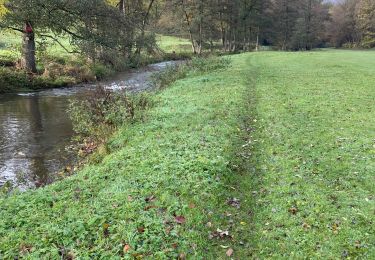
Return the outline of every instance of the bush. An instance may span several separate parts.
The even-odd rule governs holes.
[[[15,88],[24,88],[30,85],[30,81],[29,81],[26,73],[21,71],[12,70],[7,68],[1,68],[0,66],[0,93],[5,93],[10,92]]]
[[[104,65],[99,63],[96,63],[90,66],[91,73],[92,72],[95,76],[97,80],[102,80],[108,77],[113,74],[113,70]]]
[[[150,97],[145,93],[134,95],[129,95],[125,93],[118,93],[109,91],[99,85],[95,91],[88,93],[85,99],[75,99],[71,101],[68,112],[73,123],[74,130],[78,134],[80,138],[89,138],[99,142],[104,141],[109,134],[119,127],[127,123],[132,123],[138,119],[142,118],[142,111],[152,105]]]

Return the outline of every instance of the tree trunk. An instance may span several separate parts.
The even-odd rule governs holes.
[[[119,7],[119,11],[123,14],[125,14],[125,0],[120,0],[118,7]]]
[[[35,56],[36,50],[35,39],[35,35],[30,22],[25,23],[25,29],[23,33],[23,43],[22,50],[21,67],[29,72],[33,73],[37,73],[36,64],[36,60]]]

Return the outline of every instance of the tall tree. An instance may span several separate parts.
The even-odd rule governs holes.
[[[358,2],[357,9],[357,27],[359,30],[361,34],[362,38],[362,46],[364,47],[371,48],[375,47],[375,0],[361,0]]]

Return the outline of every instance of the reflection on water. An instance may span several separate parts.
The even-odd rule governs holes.
[[[12,95],[5,95],[0,98],[0,185],[6,181],[14,181],[21,178],[26,178],[25,182],[37,187],[49,183],[54,179],[47,173],[55,172],[66,164],[70,154],[64,149],[66,144],[68,144],[73,133],[71,123],[66,112],[68,101],[68,96],[46,96],[32,95],[28,96]]]
[[[73,134],[72,125],[66,111],[71,97],[79,97],[96,87],[88,85],[84,87],[78,87],[48,90],[35,93],[0,95],[0,187],[8,181],[22,189],[38,187],[51,183],[55,178],[55,173],[72,161],[73,154],[66,149]],[[102,83],[109,89],[116,90],[125,90],[134,92],[143,91],[151,87],[148,83],[150,75],[154,72],[162,70],[168,65],[172,65],[176,62],[164,62],[117,75],[110,81]]]

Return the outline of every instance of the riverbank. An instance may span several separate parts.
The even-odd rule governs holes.
[[[143,58],[138,63],[126,64],[121,68],[116,68],[98,63],[93,63],[75,58],[68,60],[57,60],[49,63],[43,68],[41,73],[31,75],[22,70],[18,70],[14,61],[4,61],[2,62],[8,66],[0,66],[0,94],[22,92],[46,90],[46,89],[68,87],[81,84],[94,83],[108,79],[115,74],[121,72],[125,72],[131,69],[142,67],[159,62],[187,59],[191,58],[191,54],[164,54],[158,57],[153,57]]]
[[[294,53],[270,52],[251,53],[231,56],[232,66],[224,70],[194,74],[173,84],[155,96],[156,105],[146,112],[142,121],[120,129],[106,144],[109,154],[96,164],[89,165],[76,175],[41,189],[0,199],[0,255],[4,258],[26,257],[33,258],[192,258],[223,259],[227,257],[238,259],[261,258],[373,258],[375,245],[373,224],[374,200],[373,172],[374,172],[373,134],[375,130],[373,78],[375,65],[373,54],[347,51]]]
[[[18,34],[13,34],[0,31],[0,94],[33,91],[38,91],[47,89],[73,86],[78,84],[93,83],[107,79],[119,72],[125,72],[131,69],[136,68],[144,67],[150,64],[167,61],[190,59],[192,56],[191,51],[186,50],[185,41],[175,37],[158,36],[158,44],[160,49],[153,54],[143,54],[139,57],[128,60],[122,59],[118,57],[110,64],[105,64],[89,60],[82,57],[77,53],[70,53],[54,42],[50,42],[48,48],[43,51],[37,53],[38,65],[38,73],[33,74],[29,74],[18,68],[18,62],[20,58],[19,52],[21,36]],[[68,51],[73,51],[68,39],[62,38],[61,40],[66,47]]]

